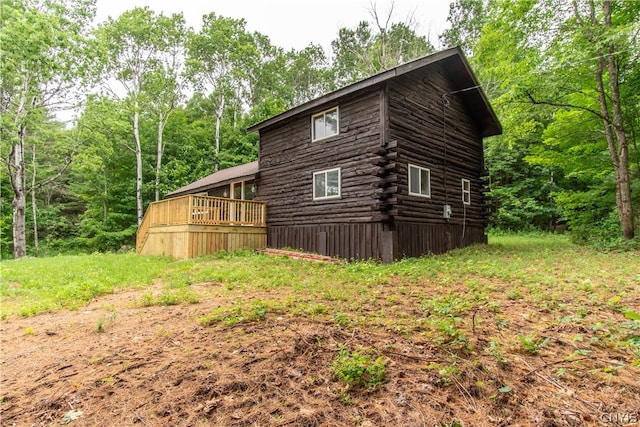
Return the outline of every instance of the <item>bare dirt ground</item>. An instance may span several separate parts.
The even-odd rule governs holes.
[[[499,357],[487,357],[488,335],[499,334],[491,322],[481,322],[491,314],[487,312],[474,312],[474,330],[468,329],[471,351],[433,345],[423,333],[400,333],[384,328],[344,328],[321,317],[269,314],[260,322],[245,322],[230,326],[221,323],[203,328],[197,320],[220,304],[214,297],[204,298],[195,305],[134,307],[143,291],[125,291],[100,298],[82,309],[26,318],[11,318],[1,321],[1,383],[0,424],[4,426],[235,426],[517,426],[638,425],[640,409],[640,378],[628,349],[592,348],[582,357],[576,357],[573,335],[590,333],[571,323],[554,326],[552,342],[538,355],[514,351]],[[330,367],[339,350],[338,344],[354,349],[360,347],[374,349],[386,359],[387,381],[376,389],[349,389],[335,377]],[[514,302],[508,308],[517,319],[522,308]],[[195,291],[219,284],[198,284]],[[458,370],[449,376],[443,369]]]

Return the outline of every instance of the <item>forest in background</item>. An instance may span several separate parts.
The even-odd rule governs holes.
[[[636,142],[640,131],[640,2],[579,0],[458,0],[450,4],[449,27],[435,42],[419,34],[417,21],[395,21],[391,5],[371,9],[356,28],[340,28],[328,53],[314,43],[299,51],[274,46],[266,35],[246,30],[246,21],[205,13],[199,32],[187,27],[182,14],[166,16],[142,7],[96,24],[94,0],[2,0],[0,83],[1,192],[0,245],[2,258],[77,252],[112,251],[133,244],[138,223],[149,203],[177,188],[220,169],[256,159],[258,134],[246,134],[247,127],[296,105],[396,65],[450,46],[461,46],[503,125],[504,134],[484,140],[492,229],[517,231],[554,230],[568,225],[573,241],[604,248],[636,247],[640,207],[640,153]],[[77,113],[73,122],[61,122],[62,111]]]

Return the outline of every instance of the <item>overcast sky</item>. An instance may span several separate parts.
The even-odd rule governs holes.
[[[189,0],[97,0],[97,22],[103,21],[109,16],[116,18],[123,12],[138,6],[148,6],[157,12],[162,12],[166,15],[182,12],[189,26],[196,30],[200,28],[203,15],[212,12],[225,17],[244,18],[249,31],[258,31],[268,36],[273,44],[287,49],[291,48],[302,49],[311,43],[320,44],[329,54],[330,43],[337,35],[338,29],[344,27],[354,28],[361,20],[370,20],[370,11],[373,0]],[[446,18],[448,14],[450,0],[396,0],[392,21],[406,21],[408,16],[412,15],[418,24],[417,32],[428,37],[434,46],[438,49],[438,36],[447,26]],[[391,0],[377,0],[379,15],[386,16]]]

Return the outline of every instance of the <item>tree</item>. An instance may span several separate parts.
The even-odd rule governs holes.
[[[322,47],[318,45],[311,44],[303,49],[285,51],[281,48],[272,46],[267,37],[255,32],[254,37],[259,53],[259,62],[247,71],[249,75],[250,95],[250,109],[260,108],[261,103],[278,103],[282,106],[271,114],[275,114],[318,97],[328,92],[331,87],[331,70],[328,64],[328,60]]]
[[[158,16],[147,7],[143,8],[138,7],[123,13],[116,21],[111,18],[99,27],[96,33],[101,45],[100,53],[101,79],[103,85],[114,99],[127,100],[132,125],[133,145],[127,144],[127,148],[135,153],[136,169],[136,213],[138,225],[142,222],[144,212],[143,195],[143,177],[142,144],[140,133],[140,114],[145,105],[146,85],[153,86],[153,75],[157,80],[166,49],[175,48],[176,40],[184,23],[181,16],[170,18]],[[117,90],[109,86],[111,79],[116,81],[121,85]],[[165,120],[166,106],[160,107],[156,104]],[[167,92],[163,90],[163,100]]]
[[[460,46],[464,53],[468,56],[472,56],[475,50],[475,46],[481,36],[482,28],[488,19],[487,12],[489,0],[457,0],[449,4],[450,8],[447,20],[452,26],[442,33],[439,38],[442,44],[446,47]]]
[[[638,58],[637,33],[640,29],[640,7],[636,5],[626,6],[606,0],[597,8],[593,0],[574,1],[572,11],[564,9],[564,4],[549,3],[549,11],[555,16],[561,18],[559,24],[562,31],[556,34],[546,52],[550,57],[553,65],[561,70],[556,77],[566,76],[565,66],[570,52],[572,64],[579,60],[577,68],[592,77],[587,81],[572,73],[570,82],[582,83],[577,87],[557,79],[553,88],[556,96],[549,96],[536,90],[525,90],[532,103],[549,105],[560,108],[585,111],[595,116],[602,122],[600,128],[607,145],[615,177],[616,204],[624,239],[632,239],[635,234],[630,180],[629,157],[629,145],[624,114],[621,87],[624,83],[621,78]],[[592,105],[597,99],[597,106]]]
[[[48,1],[30,0],[20,1],[2,0],[2,25],[0,31],[0,43],[2,47],[2,58],[0,62],[1,90],[0,107],[1,123],[0,130],[3,143],[9,145],[8,154],[4,160],[7,165],[8,175],[13,195],[13,252],[16,259],[26,256],[25,216],[27,188],[26,183],[25,144],[33,134],[30,130],[47,119],[49,112],[69,105],[75,98],[77,87],[85,72],[86,33],[95,9],[93,0]]]
[[[605,0],[598,6],[593,0],[577,0],[570,2],[555,0],[536,1],[517,0],[509,2],[488,2],[486,10],[486,18],[472,61],[480,65],[478,74],[497,109],[501,111],[501,119],[523,129],[538,127],[537,142],[526,145],[528,153],[524,158],[527,163],[548,168],[556,177],[563,176],[567,179],[550,194],[559,207],[564,207],[574,229],[588,219],[590,227],[597,226],[596,217],[581,215],[579,210],[592,209],[590,199],[597,193],[603,202],[597,204],[600,213],[610,200],[617,200],[612,208],[618,212],[620,233],[627,240],[634,236],[633,211],[629,159],[638,157],[637,148],[634,155],[629,149],[636,147],[637,122],[633,106],[637,104],[637,75],[640,5],[636,2],[614,2]],[[505,125],[505,134],[513,136],[513,129]],[[577,204],[588,201],[587,205],[580,208]],[[608,191],[613,191],[615,197],[609,198]]]
[[[370,11],[373,22],[361,21],[355,29],[341,28],[338,33],[338,38],[332,41],[334,78],[336,88],[362,79],[433,52],[434,48],[426,37],[417,35],[415,22],[409,17],[406,22],[391,22],[393,17],[393,2],[385,17],[380,15],[374,4]]]
[[[160,181],[162,169],[162,161],[165,149],[165,143],[163,136],[165,127],[170,116],[183,98],[183,90],[186,82],[183,80],[185,55],[184,44],[187,32],[185,26],[183,15],[174,15],[170,17],[159,16],[158,25],[163,28],[164,46],[164,55],[160,56],[157,69],[153,70],[146,76],[143,86],[144,91],[151,110],[157,121],[157,139],[156,162],[154,186],[155,194],[155,201],[160,200]]]
[[[126,100],[114,100],[107,97],[90,96],[76,126],[76,132],[81,133],[87,142],[82,145],[71,168],[71,177],[69,189],[82,203],[77,232],[77,239],[74,239],[75,247],[93,251],[98,250],[117,250],[123,245],[134,245],[137,226],[136,222],[135,181],[137,171],[130,166],[135,159],[135,152],[121,149],[131,140],[130,108]]]
[[[197,88],[208,94],[211,101],[214,106],[215,122],[215,155],[219,155],[221,143],[220,138],[221,123],[229,100],[241,100],[244,93],[247,75],[245,69],[249,63],[258,63],[258,52],[252,36],[245,29],[246,22],[242,19],[239,20],[216,16],[213,12],[203,17],[203,24],[200,32],[190,35],[187,41],[188,58],[187,63],[187,69],[192,81]]]

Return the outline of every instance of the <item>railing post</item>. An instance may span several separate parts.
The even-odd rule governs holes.
[[[193,201],[193,196],[189,194],[188,198],[187,217],[187,224],[192,224],[193,214],[194,216]]]
[[[164,203],[165,209],[165,214],[164,218],[165,218],[164,222],[165,224],[169,224],[170,223],[169,218],[169,208],[170,204],[171,203],[168,202]]]

